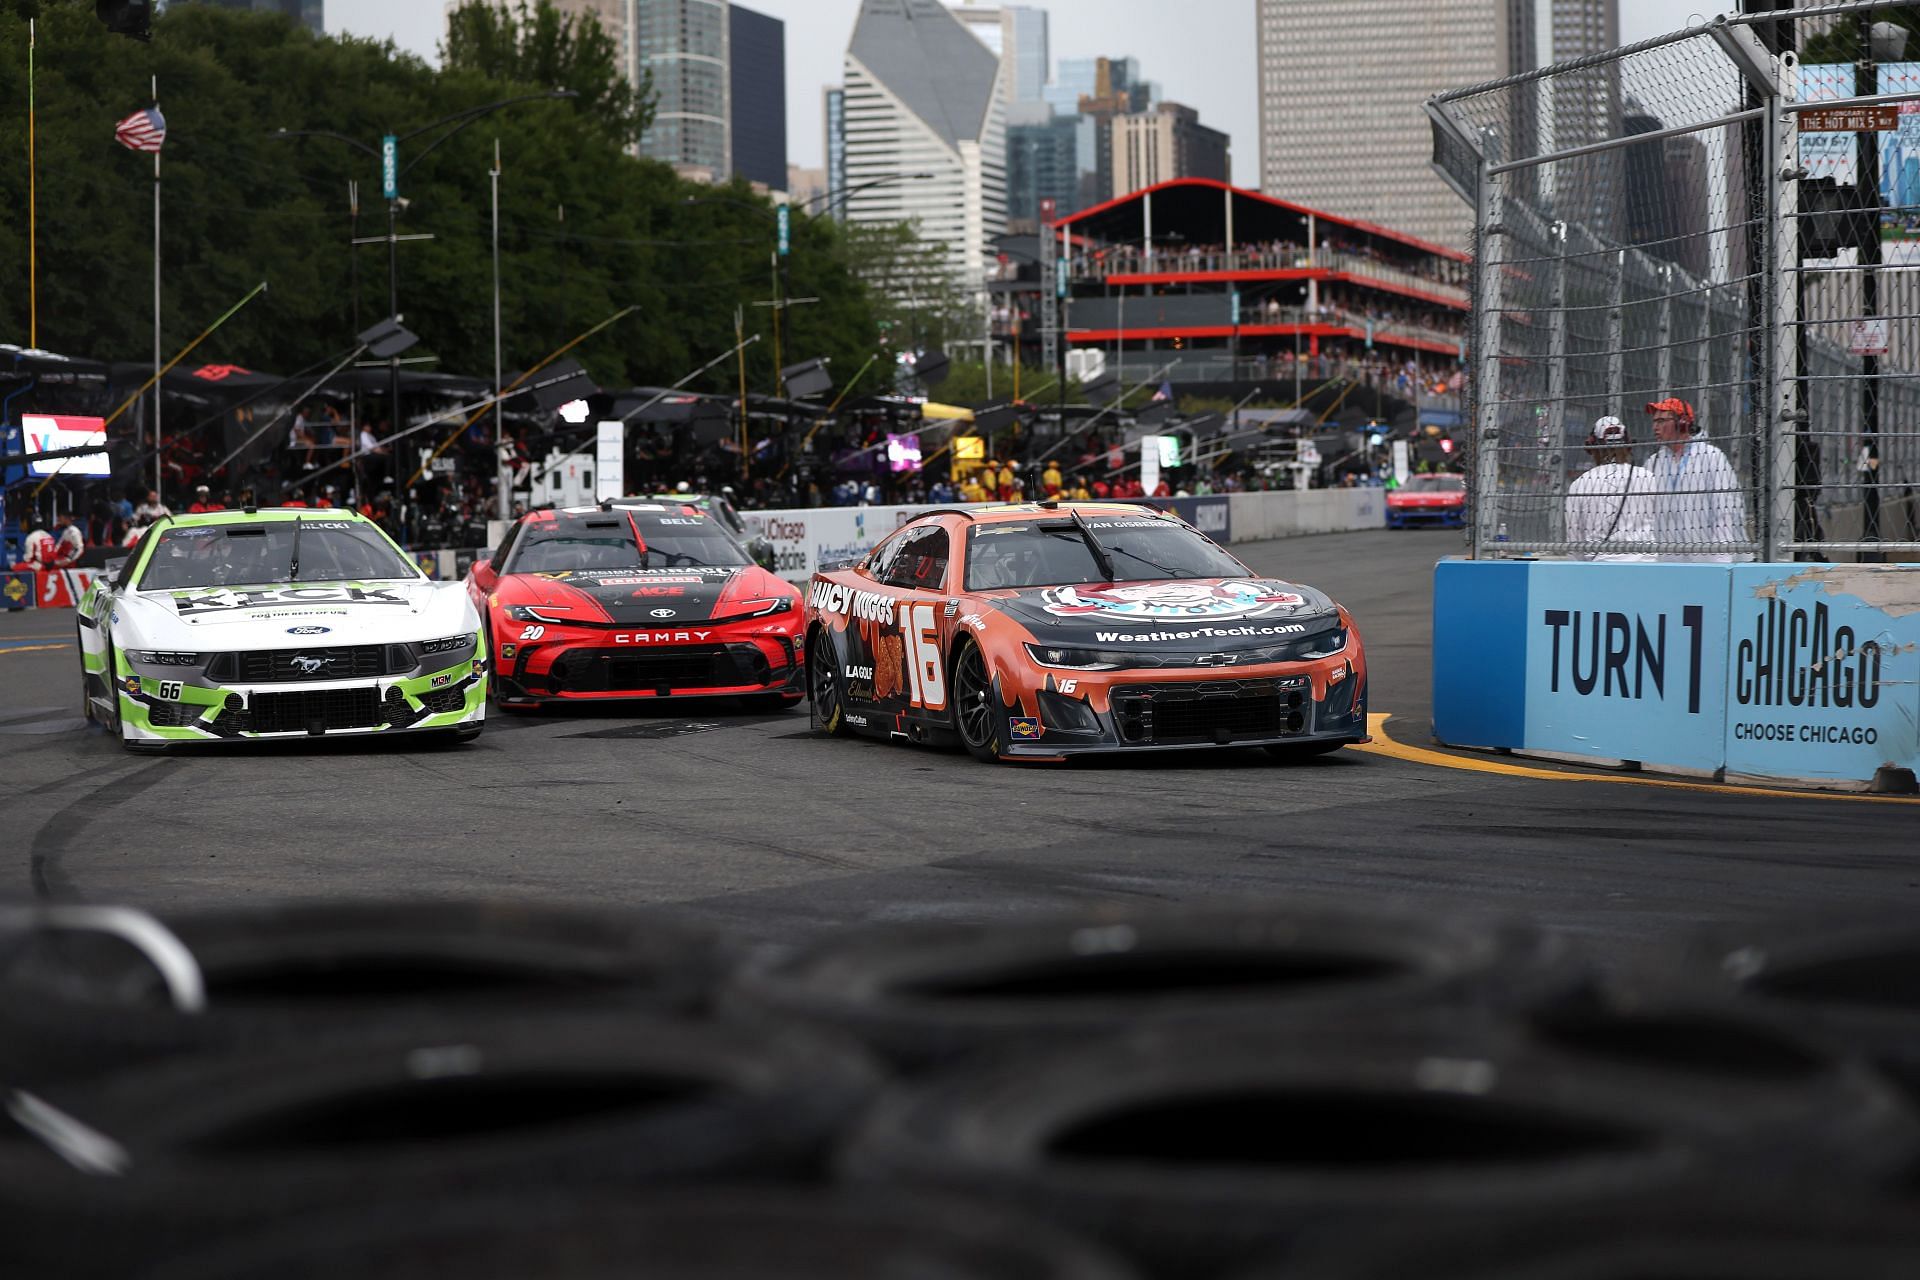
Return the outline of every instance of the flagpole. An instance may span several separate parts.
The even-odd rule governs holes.
[[[162,359],[161,326],[161,150],[154,150],[154,241],[153,264],[153,360],[154,374],[153,397],[153,419],[155,443],[155,463],[154,488],[163,504],[162,480],[163,464],[161,428],[161,411],[162,393],[160,380]],[[152,81],[152,94],[156,113],[158,109],[156,74]]]
[[[30,324],[29,347],[37,350],[37,169],[35,143],[35,104],[34,100],[36,31],[35,20],[29,19],[30,34],[28,55],[29,71],[28,85],[29,95],[29,171],[30,181],[29,222]]]

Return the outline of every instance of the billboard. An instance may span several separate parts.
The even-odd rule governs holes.
[[[21,419],[24,436],[24,451],[29,454],[48,452],[91,445],[106,446],[104,420],[98,417],[62,415],[22,414]],[[108,454],[103,452],[28,463],[29,474],[37,476],[66,475],[106,477],[112,474]]]
[[[886,455],[890,471],[895,472],[912,472],[921,469],[922,455],[918,433],[904,434],[888,434],[886,442]]]

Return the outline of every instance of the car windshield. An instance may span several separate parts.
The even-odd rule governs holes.
[[[1410,492],[1455,492],[1464,490],[1464,478],[1457,475],[1416,475],[1407,480],[1403,488]]]
[[[217,588],[296,582],[360,581],[420,577],[419,571],[371,524],[336,519],[301,519],[167,528],[160,535],[136,585],[142,590]]]
[[[590,515],[564,513],[548,518],[530,518],[515,544],[504,572],[511,573],[686,567],[737,567],[751,563],[734,540],[709,519],[701,515],[618,510]]]
[[[1070,518],[1048,518],[1028,523],[982,523],[969,530],[964,586],[969,591],[1090,583],[1107,579],[1081,528]],[[1209,540],[1187,526],[1152,516],[1083,515],[1086,529],[1105,552],[1117,580],[1245,576],[1248,569]]]

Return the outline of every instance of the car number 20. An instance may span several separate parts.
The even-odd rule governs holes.
[[[930,710],[941,710],[946,706],[947,698],[933,607],[923,603],[901,602],[898,607],[898,622],[903,635],[906,667],[909,680],[911,704]]]

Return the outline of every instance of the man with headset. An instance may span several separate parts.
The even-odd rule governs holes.
[[[1646,464],[1655,488],[1655,541],[1688,549],[1661,552],[1660,560],[1728,563],[1752,559],[1749,554],[1733,549],[1750,541],[1740,480],[1722,450],[1698,437],[1693,406],[1676,396],[1646,404],[1654,434],[1662,446]]]
[[[1648,471],[1632,464],[1631,443],[1626,425],[1616,416],[1599,417],[1585,442],[1593,465],[1569,485],[1565,506],[1567,539],[1577,553],[1600,562],[1647,562],[1657,558],[1649,551],[1655,539],[1655,481]]]

